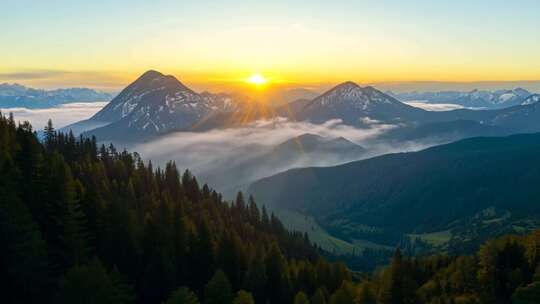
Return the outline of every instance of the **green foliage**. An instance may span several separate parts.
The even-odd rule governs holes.
[[[64,278],[61,278],[59,290],[55,298],[55,303],[78,303],[82,302],[87,303],[100,303],[104,304],[109,303],[131,303],[135,297],[126,290],[124,285],[113,279],[111,277],[99,260],[95,259],[86,265],[75,266],[68,270]]]
[[[187,303],[198,303],[196,293],[206,303],[307,303],[316,304],[339,303],[496,303],[538,303],[540,275],[540,230],[524,236],[508,236],[487,241],[476,254],[465,256],[437,256],[410,258],[397,249],[389,266],[368,276],[354,276],[362,279],[358,283],[344,264],[328,262],[320,257],[317,250],[302,233],[288,232],[277,218],[263,207],[260,212],[252,196],[246,201],[242,193],[232,202],[224,201],[221,196],[206,185],[201,186],[188,170],[182,175],[171,161],[162,169],[144,163],[136,153],[118,152],[112,145],[97,148],[95,139],[76,138],[71,134],[58,133],[49,125],[44,145],[38,141],[29,124],[15,125],[14,120],[0,116],[0,284],[3,288],[3,303]]]
[[[56,132],[50,122],[47,127],[42,145],[28,123],[15,125],[14,119],[0,116],[0,242],[4,248],[0,252],[0,283],[5,289],[3,301],[9,303],[72,301],[77,293],[88,296],[88,301],[162,303],[181,285],[194,291],[208,302],[217,301],[213,294],[224,294],[227,302],[232,302],[233,294],[242,289],[252,294],[257,303],[275,303],[292,302],[292,296],[307,285],[311,291],[329,284],[337,281],[351,278],[339,272],[333,277],[316,273],[320,269],[333,269],[333,265],[319,258],[318,251],[303,234],[287,231],[276,217],[265,210],[260,211],[253,197],[246,200],[241,192],[233,202],[224,201],[220,195],[206,185],[201,186],[189,170],[181,174],[173,162],[167,163],[163,169],[144,163],[138,154],[119,151],[112,145],[98,147],[95,138],[75,138],[72,133],[66,134]],[[231,283],[220,285],[218,278],[226,276]],[[223,271],[209,282],[219,268]],[[96,293],[90,295],[89,288],[96,288]],[[316,264],[325,265],[319,269]]]
[[[311,298],[310,301],[311,304],[326,304],[327,302],[328,294],[327,296],[327,291],[323,288],[318,288]]]
[[[329,304],[353,304],[355,300],[355,297],[354,292],[351,287],[352,286],[348,286],[344,285],[333,294],[331,295],[329,300]]]
[[[309,304],[310,302],[307,296],[304,292],[300,291],[295,296],[293,302],[293,304]]]
[[[357,303],[360,304],[377,304],[377,300],[376,296],[368,282],[365,282],[361,284],[357,299]]]
[[[248,292],[244,290],[239,290],[236,297],[233,301],[233,304],[254,304],[255,302],[252,295]]]
[[[512,304],[527,304],[540,303],[540,282],[536,281],[526,286],[518,288],[514,293],[512,297]]]
[[[186,287],[181,287],[177,289],[171,294],[171,296],[163,303],[166,304],[199,304],[199,301],[196,295]]]
[[[323,228],[334,236],[346,241],[367,240],[381,245],[394,246],[406,238],[413,237],[416,248],[410,250],[433,254],[433,248],[455,254],[471,254],[488,239],[502,235],[537,228],[540,223],[539,208],[534,202],[540,201],[540,167],[537,159],[540,152],[540,133],[515,135],[507,137],[490,137],[472,138],[416,152],[385,155],[332,167],[302,168],[286,171],[251,184],[249,190],[261,203],[274,205],[275,209],[301,210],[303,214],[314,217]],[[400,245],[404,252],[408,251],[406,246]]]
[[[232,288],[230,283],[223,271],[218,270],[211,279],[205,287],[204,292],[204,304],[228,304],[232,303],[233,297]]]

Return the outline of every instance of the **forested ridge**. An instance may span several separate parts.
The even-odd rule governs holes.
[[[244,198],[240,193],[234,202],[225,202],[220,195],[205,185],[201,187],[188,170],[181,175],[173,163],[168,163],[164,169],[154,168],[151,163],[145,164],[136,153],[119,152],[112,146],[97,147],[95,139],[81,138],[55,132],[51,124],[46,128],[42,145],[28,123],[15,125],[13,118],[1,118],[0,123],[0,241],[3,245],[1,260],[3,296],[7,303],[132,303],[161,303],[170,296],[191,293],[205,303],[229,303],[241,289],[258,303],[288,303],[299,290],[312,294],[321,287],[326,294],[336,291],[344,280],[350,280],[350,273],[342,263],[331,264],[320,258],[317,250],[303,234],[287,232],[276,217],[257,207],[253,198]]]
[[[47,126],[41,143],[28,123],[16,125],[13,118],[0,117],[0,280],[2,303],[224,303],[364,304],[371,303],[383,304],[428,303],[432,304],[475,303],[540,303],[540,231],[522,236],[508,236],[488,241],[474,254],[466,256],[439,255],[413,258],[406,257],[397,249],[390,265],[371,274],[354,275],[341,263],[330,263],[321,257],[319,251],[304,234],[287,231],[276,217],[257,205],[252,197],[245,198],[240,192],[234,201],[228,202],[206,185],[201,186],[187,170],[182,175],[172,162],[163,169],[144,163],[136,153],[119,152],[111,145],[98,147],[94,138],[76,138],[72,135],[55,132],[51,124]]]

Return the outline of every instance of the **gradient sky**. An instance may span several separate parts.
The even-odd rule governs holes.
[[[424,81],[508,81],[540,79],[540,0],[504,1],[500,0],[406,1],[276,1],[151,1],[121,0],[115,1],[1,0],[0,19],[0,82],[18,82],[45,87],[80,85],[112,89],[121,87],[145,70],[156,69],[198,85],[239,82],[257,71],[277,82],[304,84],[350,80],[366,83]]]

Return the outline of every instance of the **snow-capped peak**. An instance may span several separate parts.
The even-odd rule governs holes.
[[[212,94],[208,93],[200,94],[190,89],[184,85],[173,76],[151,70],[146,72],[126,88],[103,109],[94,116],[93,120],[113,122],[122,120],[129,128],[160,133],[169,130],[189,127],[211,113],[222,111],[231,111],[235,109],[237,104],[229,97],[223,94]]]
[[[388,103],[398,102],[391,97],[371,87],[362,87],[355,83],[350,81],[347,81],[336,86],[312,101],[307,107],[328,107],[337,106],[345,104],[353,106],[352,107],[365,110],[373,104]]]
[[[540,94],[533,94],[528,97],[523,101],[522,105],[528,105],[533,104],[539,102],[540,102]]]

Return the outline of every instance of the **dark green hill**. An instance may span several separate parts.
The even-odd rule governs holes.
[[[295,294],[301,291],[311,296],[320,288],[331,295],[346,281],[351,281],[351,275],[343,264],[326,262],[304,234],[287,231],[279,220],[263,208],[259,209],[253,199],[238,195],[235,201],[224,201],[221,196],[206,185],[201,186],[188,171],[181,175],[173,162],[160,169],[144,163],[136,153],[118,152],[113,146],[97,148],[95,138],[80,138],[55,132],[49,124],[44,133],[44,143],[39,142],[29,123],[16,126],[13,117],[6,119],[0,112],[0,246],[0,285],[2,289],[1,303],[135,303],[163,303],[171,294],[173,299],[166,303],[183,303],[182,294],[192,299],[201,298],[206,303],[231,303],[235,294],[241,290],[258,303],[291,303]]]
[[[404,235],[426,237],[430,233],[446,233],[447,241],[452,237],[453,245],[459,248],[463,243],[480,241],[485,236],[504,232],[531,228],[540,216],[540,133],[505,137],[473,138],[417,152],[386,155],[333,167],[295,169],[263,179],[251,185],[250,190],[261,202],[281,208],[291,209],[315,217],[323,226],[336,235],[350,240],[364,239],[387,244],[396,244]]]

